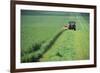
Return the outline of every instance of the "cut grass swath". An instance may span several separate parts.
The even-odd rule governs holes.
[[[43,55],[45,53],[51,48],[49,47],[53,47],[52,46],[60,35],[65,31],[64,29],[60,31],[52,38],[52,39],[47,42],[43,44],[37,44],[32,48],[36,48],[37,49],[38,48],[37,52],[36,50],[33,52],[32,52],[29,54],[22,56],[22,60],[20,61],[25,62],[38,62],[39,60]],[[36,52],[35,53],[35,51],[36,51]]]

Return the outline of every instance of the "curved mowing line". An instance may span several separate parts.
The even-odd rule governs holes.
[[[41,45],[40,49],[39,50],[35,52],[31,52],[31,53],[26,55],[21,58],[21,62],[25,63],[26,62],[39,62],[39,60],[43,55],[45,53],[51,48],[49,47],[53,47],[52,46],[56,41],[59,37],[65,30],[64,29],[60,31],[52,38],[52,39],[45,43]]]
[[[43,55],[44,54],[51,48],[49,47],[53,47],[52,46],[60,36],[65,30],[62,30],[56,34],[50,41],[49,44],[46,45],[43,52],[42,52],[40,57],[39,55],[39,60]],[[41,47],[41,49],[42,49],[42,48]]]
[[[41,46],[40,51],[41,49],[41,54],[40,52],[37,60],[39,61],[40,57],[41,59],[42,57],[50,48],[51,46],[52,48],[52,46],[56,41],[59,37],[65,30],[62,30],[56,34],[49,42],[47,45],[43,46]],[[43,49],[44,49],[44,50],[43,51]]]

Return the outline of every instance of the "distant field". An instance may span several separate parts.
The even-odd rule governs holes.
[[[79,60],[84,60],[89,59],[89,14],[87,13],[82,13],[62,12],[58,12],[42,11],[38,11],[22,10],[21,13],[21,62],[30,62],[47,61],[56,61]],[[68,24],[69,21],[75,21],[76,23],[76,31],[72,30],[63,30],[64,25],[67,24]]]

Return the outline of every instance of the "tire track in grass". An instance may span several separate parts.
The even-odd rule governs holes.
[[[79,19],[83,20],[84,26],[86,31],[89,31],[89,20],[86,20],[86,19],[82,17]]]
[[[88,30],[86,21],[85,21],[81,15],[79,15],[81,16],[77,18],[77,20],[81,25],[82,26],[79,26],[83,28],[79,30],[81,31],[79,31],[74,35],[76,35],[74,40],[76,41],[74,42],[80,41],[80,43],[77,43],[73,45],[76,47],[77,47],[76,50],[77,51],[76,54],[77,59],[88,59],[89,57],[89,42],[88,35],[89,35],[87,30]],[[79,56],[79,54],[80,54],[80,55]]]
[[[80,18],[77,14],[76,19],[79,24],[77,24],[81,26],[79,30],[84,30],[85,28],[82,24],[84,23],[80,22],[83,20],[80,21]]]
[[[76,15],[76,19],[79,24],[78,25],[80,24],[80,26],[84,32],[85,31],[88,31],[89,26],[88,25],[87,27],[88,23],[83,17],[80,13],[79,15],[80,16]],[[80,30],[81,30],[81,29],[80,29]]]
[[[89,36],[89,25],[88,21],[90,20],[86,20],[82,17],[81,16],[81,20],[83,20],[84,25],[83,25],[85,28],[84,35],[83,33],[84,40],[81,42],[85,44],[83,46],[83,50],[84,56],[83,54],[84,59],[89,59],[89,39],[90,41]]]

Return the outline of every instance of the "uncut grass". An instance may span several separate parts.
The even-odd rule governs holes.
[[[21,29],[22,36],[21,34],[22,39],[21,44],[22,45],[21,48],[22,52],[21,50],[22,57],[21,60],[22,62],[26,62],[43,61],[51,61],[68,60],[75,60],[88,59],[89,57],[89,42],[88,38],[89,40],[88,33],[89,35],[88,30],[89,30],[88,26],[89,28],[87,21],[86,22],[85,18],[81,17],[77,17],[75,16],[80,16],[82,15],[77,15],[73,16],[73,14],[69,16],[53,16],[55,15],[51,16],[29,16],[25,15],[21,17],[22,21],[22,27],[21,25],[22,31]],[[53,46],[51,47],[49,49],[46,53],[43,53],[45,49],[48,49],[48,48],[44,48],[49,44],[50,44],[50,42],[56,34],[57,33],[61,30],[64,25],[65,24],[69,22],[67,21],[73,21],[71,20],[76,21],[78,30],[74,32],[73,31],[69,31],[69,30],[64,32],[57,40]],[[40,45],[41,46],[37,48],[39,49],[35,51],[34,50],[34,45],[35,47],[37,43],[37,47],[39,43]],[[82,39],[85,39],[83,42]],[[81,41],[80,45],[78,42],[80,42]],[[43,55],[42,59],[41,56],[41,55]],[[84,51],[83,52],[83,53],[80,52]],[[60,54],[60,56],[57,55]],[[81,19],[82,21],[79,20]],[[88,43],[83,43],[86,42]],[[79,30],[81,31],[78,31]]]
[[[22,20],[23,18],[22,23],[22,27],[21,25],[22,31],[21,29],[22,36],[21,34],[22,40],[22,46],[23,50],[27,49],[26,50],[30,47],[28,46],[31,46],[32,42],[34,45],[34,41],[35,42],[45,41],[49,39],[58,31],[61,26],[60,22],[61,24],[61,22],[58,21],[57,23],[55,20],[55,24],[53,20],[55,17],[55,19],[58,17],[54,16],[56,17],[52,16],[54,17],[50,16],[49,17],[47,16],[22,16]],[[42,20],[45,19],[44,21]],[[30,19],[32,20],[29,20]],[[33,20],[35,21],[32,21]]]
[[[55,15],[51,16],[46,16],[48,15],[42,16],[33,16],[35,15],[31,16],[27,15],[22,15],[21,20],[22,20],[21,25],[22,23],[21,28],[21,34],[22,32],[21,37],[21,51],[22,61],[23,59],[23,58],[27,60],[28,57],[27,57],[31,52],[34,53],[34,51],[32,47],[34,46],[32,45],[38,44],[42,44],[49,41],[51,38],[52,40],[53,35],[54,37],[56,33],[60,31],[58,30],[63,28],[60,27],[63,27],[63,24],[67,23],[65,20],[66,17],[64,16],[53,16]]]

